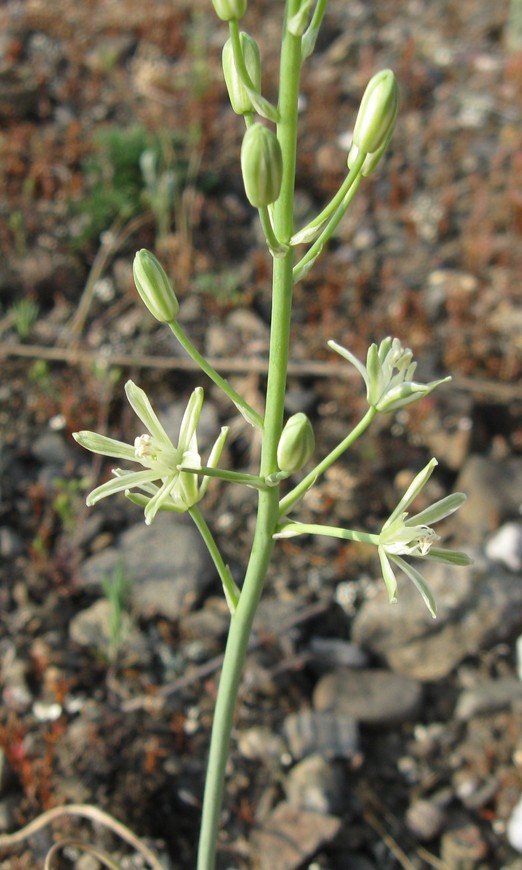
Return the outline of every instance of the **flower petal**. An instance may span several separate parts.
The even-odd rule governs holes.
[[[73,437],[78,444],[92,452],[111,457],[139,462],[133,447],[123,442],[86,430],[73,433]]]
[[[161,508],[162,504],[167,500],[179,477],[179,473],[177,472],[165,480],[162,485],[150,500],[145,508],[145,522],[148,526],[151,524],[156,514]]]
[[[445,518],[453,513],[465,503],[467,497],[462,493],[454,493],[436,502],[418,514],[410,518],[405,521],[405,526],[420,525],[430,525]]]
[[[227,437],[231,427],[222,427],[220,434],[213,446],[206,465],[210,468],[216,468],[220,458]],[[210,483],[210,476],[204,476],[199,488],[199,499],[201,499],[205,494]]]
[[[128,488],[132,488],[157,479],[157,472],[148,470],[140,472],[130,472],[126,474],[119,475],[114,479],[107,482],[96,488],[87,496],[86,503],[89,507],[93,505],[103,498],[124,490]]]
[[[473,564],[473,559],[463,552],[450,550],[443,548],[434,548],[432,547],[428,553],[424,555],[415,554],[415,558],[434,561],[456,566],[463,567],[468,566]]]
[[[397,582],[394,573],[387,555],[383,547],[379,546],[378,551],[383,577],[388,593],[390,603],[397,603]]]
[[[421,594],[433,618],[436,618],[437,612],[437,605],[433,591],[430,585],[419,572],[399,556],[390,556],[393,561],[407,576],[414,584]]]
[[[363,363],[348,350],[343,347],[332,340],[327,342],[328,346],[348,361],[357,368],[364,380],[367,389],[369,389],[369,381],[366,368]]]
[[[414,479],[399,502],[395,509],[382,527],[383,532],[414,500],[423,488],[433,472],[438,463],[436,459],[432,459],[418,475]]]
[[[191,449],[191,443],[194,436],[201,412],[204,396],[204,392],[201,387],[197,387],[193,392],[190,398],[181,423],[178,442],[178,449],[183,453]]]
[[[149,432],[161,442],[171,444],[171,440],[159,420],[145,392],[130,380],[125,385],[125,391],[129,402],[134,411]]]

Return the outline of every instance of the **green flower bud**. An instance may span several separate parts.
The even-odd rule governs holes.
[[[358,113],[354,130],[352,147],[348,159],[348,167],[352,167],[360,151],[367,153],[361,172],[365,176],[369,175],[377,165],[388,145],[394,130],[399,108],[400,94],[394,73],[390,70],[384,70],[372,77],[366,88]]]
[[[229,21],[233,19],[240,19],[245,13],[247,5],[247,0],[212,0],[216,12],[219,18],[224,21]]]
[[[168,322],[174,320],[179,310],[179,304],[171,283],[164,269],[154,255],[145,249],[141,249],[135,256],[133,266],[133,274],[136,287],[143,302],[153,316],[160,322]]]
[[[241,152],[241,166],[246,195],[252,205],[258,208],[268,205],[278,199],[281,186],[283,166],[283,160],[280,144],[275,134],[261,123],[256,123],[247,129],[243,140]]]
[[[242,82],[235,64],[232,41],[230,38],[223,48],[222,60],[224,77],[232,107],[237,114],[241,115],[255,110],[247,90]],[[261,66],[259,49],[254,39],[242,31],[239,36],[245,64],[255,90],[260,94],[261,86]]]
[[[300,412],[289,418],[281,434],[277,452],[278,465],[281,470],[290,474],[301,470],[312,457],[315,447],[315,439],[311,423],[307,416]]]

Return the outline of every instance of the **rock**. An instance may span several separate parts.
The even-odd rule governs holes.
[[[27,681],[28,669],[28,664],[20,659],[14,658],[11,660],[7,661],[3,668],[3,684],[2,697],[3,701],[7,707],[18,712],[27,711],[33,702],[33,696]]]
[[[512,522],[503,525],[489,540],[484,548],[486,556],[490,559],[499,563],[506,567],[513,572],[520,572],[522,569],[522,525],[518,523]]]
[[[197,529],[185,515],[158,514],[150,528],[143,523],[137,524],[121,535],[117,545],[87,559],[80,567],[78,582],[81,587],[89,589],[100,589],[102,579],[113,574],[121,562],[132,579],[130,596],[133,608],[141,615],[160,614],[175,621],[197,601],[215,577],[215,569]]]
[[[312,658],[309,665],[315,670],[322,671],[338,667],[361,668],[365,667],[368,663],[368,656],[358,645],[338,638],[328,638],[314,637],[310,640],[309,648]]]
[[[317,753],[330,757],[356,758],[358,751],[358,731],[356,722],[348,718],[344,713],[314,711],[305,710],[287,716],[283,725],[283,731],[288,743],[290,751],[294,759],[300,759],[308,755]]]
[[[206,398],[203,404],[199,418],[197,431],[198,439],[198,448],[204,451],[213,444],[220,430],[219,420],[216,406]],[[187,405],[187,401],[177,401],[170,404],[162,411],[157,414],[166,431],[176,444],[181,424]]]
[[[422,686],[420,682],[409,677],[383,670],[354,670],[343,668],[324,676],[317,684],[313,696],[313,702],[316,710],[333,712],[345,715],[359,722],[383,725],[401,722],[415,716],[422,700]]]
[[[355,618],[352,631],[352,640],[385,659],[392,670],[425,681],[438,680],[444,677],[463,659],[494,643],[509,637],[516,628],[522,626],[522,585],[518,577],[496,565],[476,565],[456,568],[433,562],[425,562],[422,569],[423,574],[433,587],[440,613],[435,621],[430,617],[422,599],[413,584],[399,576],[398,603],[391,607],[384,587],[374,598],[365,602]]]
[[[459,510],[453,522],[462,529],[462,538],[477,546],[482,546],[484,537],[496,530],[504,517],[517,514],[521,502],[522,482],[522,459],[514,457],[501,461],[475,455],[468,459],[457,480],[454,490],[467,493],[467,501]]]
[[[14,558],[23,552],[24,546],[21,538],[16,531],[7,526],[2,526],[0,529],[0,555],[4,558]]]
[[[522,853],[522,797],[515,806],[507,823],[506,834],[508,841],[515,850]]]
[[[13,831],[17,825],[17,818],[21,801],[21,797],[18,795],[10,795],[0,800],[0,833],[7,833]]]
[[[406,824],[413,835],[423,842],[431,840],[438,836],[445,825],[447,821],[447,816],[443,809],[434,802],[426,799],[417,799],[409,807],[406,814]]]
[[[295,765],[288,775],[284,787],[287,799],[292,806],[325,814],[334,814],[342,809],[342,801],[345,784],[343,773],[340,767],[333,762],[327,760],[321,755],[315,754],[307,757]]]
[[[443,834],[441,841],[441,854],[442,862],[447,866],[448,870],[476,870],[477,863],[487,855],[488,849],[487,844],[483,839],[479,828],[471,823],[467,823]]]
[[[118,640],[113,637],[111,631],[111,623],[113,619],[113,609],[110,602],[106,599],[100,599],[92,605],[76,614],[71,620],[69,627],[69,635],[71,640],[80,646],[90,647],[105,654],[111,654],[113,644]],[[139,664],[144,666],[150,664],[152,656],[144,637],[133,623],[129,614],[124,612],[121,615],[121,623],[119,633],[119,651],[126,666]]]
[[[5,793],[9,788],[13,780],[13,771],[8,759],[4,748],[0,746],[0,797],[4,797]]]
[[[50,431],[44,431],[33,442],[31,448],[32,455],[41,462],[47,464],[62,468],[68,460],[74,458],[75,452],[71,446],[67,443],[62,435],[56,432]]]
[[[485,681],[474,687],[463,691],[459,696],[454,714],[456,719],[463,721],[469,720],[477,715],[489,713],[502,709],[510,705],[514,700],[522,700],[522,683],[514,677],[505,677],[495,680]]]
[[[257,853],[260,870],[295,870],[314,855],[320,847],[334,839],[341,827],[341,819],[304,809],[298,809],[283,801],[273,811],[266,820],[261,829],[253,832],[251,837],[252,843]]]
[[[245,758],[253,760],[259,760],[272,763],[280,758],[284,750],[284,746],[282,738],[272,732],[268,728],[261,726],[253,726],[240,733],[238,741],[238,749],[240,754]]]

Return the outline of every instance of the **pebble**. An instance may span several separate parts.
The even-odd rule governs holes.
[[[522,569],[522,524],[511,522],[503,525],[498,530],[487,542],[485,546],[485,553],[488,558],[501,564],[513,572],[520,572]]]
[[[361,647],[354,643],[337,638],[331,638],[313,637],[310,641],[309,646],[309,650],[312,656],[309,666],[316,670],[332,669],[337,667],[364,668],[368,663],[368,656]]]
[[[359,750],[358,730],[356,722],[348,717],[343,713],[304,710],[286,717],[283,726],[283,732],[289,746],[290,751],[294,759],[300,759],[306,756],[318,753],[331,758],[338,757],[354,759],[358,756]]]
[[[284,743],[281,736],[275,734],[265,727],[261,726],[254,726],[243,731],[239,736],[238,743],[239,753],[245,758],[253,760],[259,760],[267,762],[273,762],[279,760],[284,751]]]
[[[488,847],[482,836],[480,829],[475,824],[467,823],[446,832],[441,837],[441,854],[442,862],[447,866],[447,870],[475,870],[477,862],[485,858],[488,851]]]
[[[293,806],[306,809],[325,814],[334,814],[342,810],[345,779],[340,766],[318,754],[314,754],[307,757],[295,765],[289,773],[284,785],[287,800]]]
[[[433,839],[440,834],[447,821],[447,816],[443,809],[432,801],[424,799],[416,799],[409,807],[406,814],[406,823],[412,834],[422,841],[426,842]]]
[[[286,802],[281,802],[266,819],[260,829],[253,831],[251,839],[257,854],[260,870],[295,870],[314,855],[320,847],[334,839],[341,827],[341,820],[333,816],[297,808]]]
[[[77,613],[71,620],[69,626],[69,636],[72,641],[80,646],[94,649],[106,655],[110,652],[113,641],[111,637],[111,622],[113,618],[113,611],[110,602],[106,599],[100,599],[89,607]],[[129,614],[124,611],[121,616],[120,639],[120,657],[126,666],[139,664],[145,666],[151,663],[152,655],[141,632],[133,623]]]
[[[133,580],[130,595],[132,606],[142,617],[157,614],[176,620],[193,606],[215,578],[215,569],[199,533],[189,519],[170,513],[159,513],[150,527],[141,522],[122,534],[116,546],[110,547],[84,561],[80,568],[78,582],[79,587],[99,590],[103,578],[112,575],[122,561],[125,569]]]
[[[404,721],[415,716],[422,701],[422,684],[417,680],[385,670],[353,670],[346,667],[325,675],[319,681],[312,696],[315,710],[341,713],[359,722],[377,725],[386,725]]]
[[[454,490],[466,493],[467,499],[456,515],[453,523],[462,529],[462,538],[479,547],[483,546],[485,536],[489,535],[498,528],[504,517],[517,514],[521,502],[522,482],[522,458],[512,457],[506,460],[497,460],[482,456],[473,455],[468,458],[457,479]]]
[[[55,466],[63,467],[68,460],[74,458],[75,452],[71,445],[67,443],[62,434],[51,431],[46,431],[36,437],[31,446],[31,452],[34,457],[44,464],[49,464]]]
[[[472,688],[466,689],[459,695],[455,710],[455,718],[462,721],[468,721],[475,716],[494,712],[509,706],[513,701],[522,700],[522,684],[517,678],[508,676],[494,680],[485,681]]]
[[[515,806],[507,823],[506,834],[508,841],[515,850],[522,853],[522,796]]]

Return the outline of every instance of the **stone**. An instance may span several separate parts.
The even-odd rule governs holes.
[[[522,701],[522,683],[517,679],[509,676],[493,680],[485,681],[474,687],[464,690],[459,696],[455,710],[455,718],[462,721],[467,721],[478,715],[495,712],[509,706],[514,700]]]
[[[103,577],[110,577],[121,562],[132,579],[130,597],[133,609],[143,616],[158,614],[176,621],[184,612],[189,610],[208,588],[216,576],[215,568],[197,529],[187,517],[166,512],[158,514],[151,527],[141,523],[134,526],[121,535],[117,544],[85,560],[80,567],[78,581],[80,587],[92,590],[100,590]]]
[[[515,806],[507,823],[506,834],[508,841],[515,850],[522,853],[522,797]]]
[[[260,829],[252,832],[251,841],[257,853],[260,870],[295,870],[308,860],[325,844],[333,840],[341,828],[341,820],[332,816],[294,807],[287,802],[282,802],[273,810]]]
[[[424,842],[430,841],[440,834],[447,821],[447,816],[443,809],[437,805],[434,801],[423,799],[417,799],[411,803],[406,814],[406,822],[407,826],[413,835],[418,839]]]
[[[339,757],[352,759],[357,757],[359,750],[358,730],[356,722],[343,713],[305,710],[287,715],[283,725],[283,732],[289,746],[290,751],[294,759],[300,759],[308,755],[318,753],[330,758]]]
[[[417,680],[385,670],[355,670],[343,668],[326,675],[320,679],[314,690],[313,701],[316,710],[334,712],[345,715],[359,722],[377,725],[393,724],[413,718],[418,711],[422,700],[422,684]]]
[[[471,823],[466,823],[444,833],[441,840],[441,854],[442,862],[447,866],[448,870],[476,870],[478,862],[486,857],[488,851],[488,847],[482,836],[480,829]]]
[[[280,735],[275,734],[265,727],[261,726],[253,726],[240,733],[238,740],[238,749],[240,754],[245,758],[253,760],[259,760],[272,763],[279,760],[284,751],[284,744]]]
[[[433,588],[438,603],[439,611],[436,621],[431,618],[421,597],[413,584],[398,574],[399,587],[397,604],[390,607],[384,586],[374,598],[366,601],[355,618],[352,631],[352,640],[384,659],[392,670],[425,681],[441,680],[467,656],[476,654],[482,649],[510,637],[515,630],[522,625],[522,585],[519,578],[498,565],[481,563],[479,554],[476,564],[469,567],[455,567],[433,562],[424,562],[421,571]]]
[[[312,637],[309,644],[309,651],[311,655],[310,667],[317,671],[324,671],[337,667],[364,668],[368,663],[368,656],[358,645],[338,638],[333,638]]]
[[[104,654],[110,654],[114,640],[111,636],[111,622],[113,617],[111,603],[106,599],[100,599],[90,606],[76,614],[71,620],[69,626],[69,635],[71,640],[80,646],[93,648]],[[121,612],[120,643],[119,651],[126,666],[139,664],[145,666],[150,664],[152,658],[151,653],[142,634],[132,622],[130,614]]]
[[[284,783],[284,788],[288,802],[294,807],[306,809],[325,814],[334,814],[342,810],[343,796],[345,785],[345,780],[340,766],[318,754],[314,754],[305,758],[293,767]]]
[[[503,525],[498,530],[487,542],[484,549],[485,553],[488,558],[501,564],[505,567],[514,572],[520,572],[522,569],[522,525],[519,523],[511,522]]]
[[[461,539],[482,547],[485,536],[492,533],[498,528],[504,517],[517,514],[521,502],[522,482],[522,459],[514,457],[501,461],[482,456],[472,455],[467,460],[458,477],[454,490],[467,494],[467,501],[459,510],[452,522],[453,528],[461,528]]]

